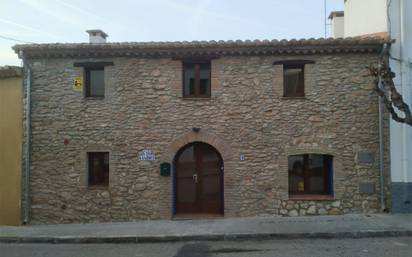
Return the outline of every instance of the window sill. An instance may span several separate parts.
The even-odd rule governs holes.
[[[289,200],[326,200],[324,201],[331,200],[335,200],[334,196],[330,195],[325,195],[311,194],[307,194],[305,195],[289,195]]]
[[[108,190],[109,188],[109,186],[107,185],[91,185],[87,186],[87,189],[90,190]]]
[[[93,96],[87,97],[88,96],[84,97],[86,100],[104,100],[105,97],[103,96]]]
[[[183,100],[187,100],[192,101],[200,100],[202,101],[211,100],[211,97],[182,97]]]
[[[298,97],[299,96],[293,97],[284,96],[280,98],[283,100],[294,100],[292,99],[301,100],[305,100],[307,99],[306,96]]]

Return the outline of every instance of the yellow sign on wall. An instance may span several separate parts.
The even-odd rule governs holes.
[[[83,89],[83,83],[82,78],[78,77],[77,77],[74,79],[74,83],[72,87],[72,92],[75,93],[81,93]]]

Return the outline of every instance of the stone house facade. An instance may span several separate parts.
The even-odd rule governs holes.
[[[14,47],[31,71],[31,117],[30,204],[25,201],[25,207],[29,206],[31,223],[67,223],[121,221],[213,216],[236,217],[267,215],[295,216],[373,212],[380,212],[378,108],[378,102],[367,67],[376,64],[382,47],[386,40],[377,38],[333,39],[276,41],[234,41],[138,43],[63,44],[18,45]],[[288,95],[289,72],[300,72],[295,78],[305,90],[296,95]],[[103,90],[95,96],[88,91],[96,74],[104,79]],[[387,141],[385,137],[385,166],[389,165]],[[95,167],[101,176],[94,180]]]

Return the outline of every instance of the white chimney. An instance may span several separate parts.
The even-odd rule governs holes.
[[[89,30],[85,31],[89,34],[89,43],[106,43],[106,37],[108,37],[108,35],[106,33],[99,29],[95,29],[93,30]]]
[[[344,37],[344,12],[342,11],[333,11],[329,16],[330,21],[331,19],[331,33],[333,38],[340,38]]]

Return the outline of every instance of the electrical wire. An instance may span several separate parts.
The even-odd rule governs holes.
[[[390,12],[389,8],[390,10],[390,6],[392,2],[392,0],[389,0],[387,3],[387,12],[388,28],[388,34],[390,38],[391,36],[391,23]]]
[[[17,39],[10,37],[8,37],[0,35],[0,38],[3,39],[17,42],[24,43],[35,44],[34,42],[26,41]]]

